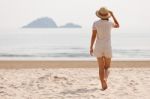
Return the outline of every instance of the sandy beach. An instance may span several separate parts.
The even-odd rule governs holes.
[[[0,99],[121,99],[119,98],[126,99],[150,99],[150,75],[150,61],[112,61],[112,67],[110,70],[110,75],[108,79],[108,89],[102,92],[98,74],[98,69],[96,61],[0,61]]]

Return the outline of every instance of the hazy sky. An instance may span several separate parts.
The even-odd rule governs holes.
[[[94,21],[98,19],[95,15],[95,11],[101,7],[102,6],[106,6],[113,11],[115,16],[116,16],[120,23],[122,31],[123,30],[142,31],[146,31],[150,32],[150,24],[149,26],[150,20],[150,5],[149,7],[150,1],[148,0],[0,0],[0,28],[18,28],[24,25],[25,25],[33,20],[38,18],[47,16],[52,18],[56,21],[57,25],[62,25],[68,22],[73,22],[81,25],[86,28],[90,28],[93,22]]]

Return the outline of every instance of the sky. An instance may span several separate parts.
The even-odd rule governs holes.
[[[150,7],[150,5],[149,7],[150,1],[148,0],[0,0],[0,29],[3,28],[19,28],[38,18],[43,17],[49,17],[53,19],[54,19],[58,26],[63,25],[68,22],[72,22],[78,24],[79,24],[84,28],[91,28],[92,25],[94,21],[99,19],[95,16],[95,11],[99,9],[100,7],[105,6],[109,9],[113,11],[114,14],[118,20],[122,31],[127,31],[138,32],[136,31],[145,32],[150,32],[150,24],[149,26],[150,20],[150,10],[149,12]]]

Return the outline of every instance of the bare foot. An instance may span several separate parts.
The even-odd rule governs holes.
[[[102,90],[108,89],[107,88],[107,84],[105,80],[102,82]]]

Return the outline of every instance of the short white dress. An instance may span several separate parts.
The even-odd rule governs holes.
[[[99,21],[95,21],[93,24],[93,30],[97,30],[97,33],[95,46],[93,52],[94,56],[96,57],[100,57],[104,56],[108,58],[111,58],[112,57],[112,53],[111,40],[111,30],[114,25],[111,21],[105,20],[97,20]]]

